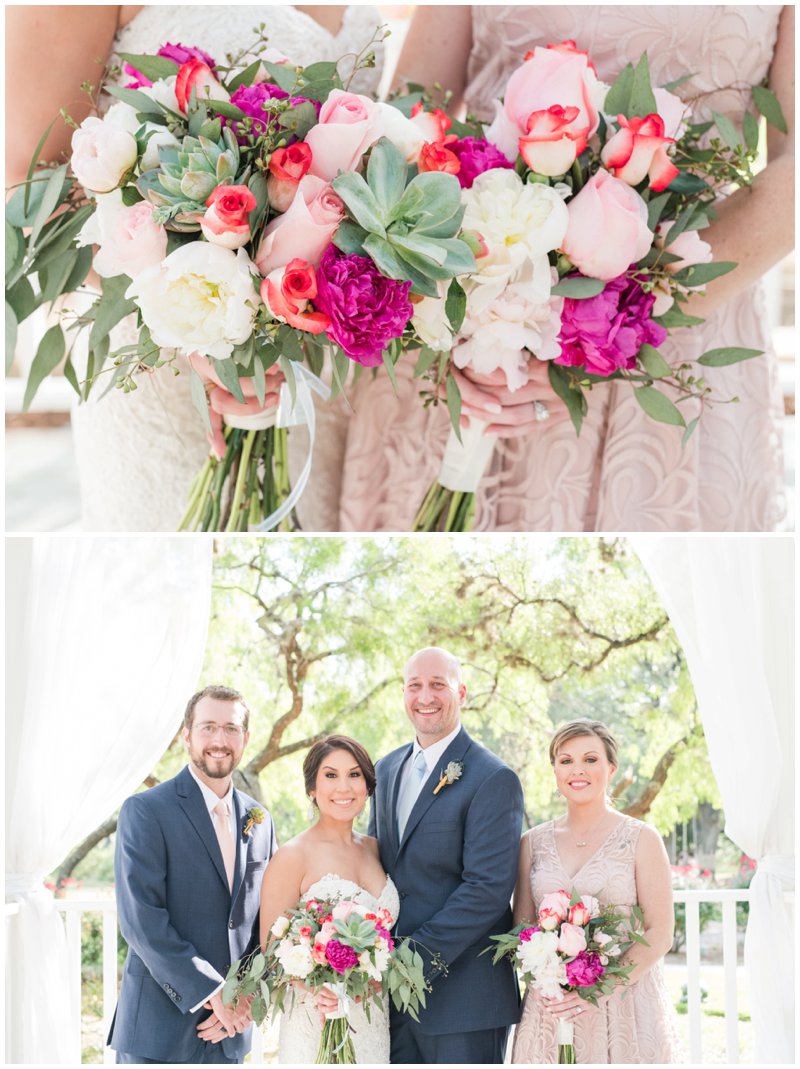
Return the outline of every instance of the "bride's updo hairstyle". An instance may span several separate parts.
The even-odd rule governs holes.
[[[606,725],[601,722],[588,719],[577,719],[560,726],[551,739],[549,747],[549,757],[551,765],[555,765],[556,756],[562,745],[573,738],[590,735],[599,739],[603,746],[608,762],[616,768],[618,767],[618,760],[617,743]]]
[[[369,797],[374,793],[376,778],[374,766],[365,748],[357,741],[349,737],[341,735],[329,735],[314,744],[309,750],[304,760],[303,769],[305,790],[308,795],[315,789],[318,772],[325,758],[333,751],[344,750],[351,755],[363,774]]]

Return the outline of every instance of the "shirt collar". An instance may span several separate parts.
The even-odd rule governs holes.
[[[425,748],[422,748],[416,738],[413,745],[412,760],[416,757],[416,753],[421,750],[424,756],[429,775],[438,763],[446,750],[462,729],[460,723],[449,735]]]
[[[189,772],[201,790],[204,802],[210,814],[213,814],[214,809],[220,801],[224,801],[228,804],[230,816],[234,814],[233,797],[233,789],[232,780],[230,781],[228,792],[221,798],[209,787],[201,780],[190,763],[187,767]]]

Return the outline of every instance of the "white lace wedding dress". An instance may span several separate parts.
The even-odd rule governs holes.
[[[321,1023],[312,997],[301,992],[287,1006],[280,1023],[278,1061],[282,1064],[315,1063],[321,1035]],[[390,1051],[388,1005],[380,1002],[371,1002],[369,1021],[362,1006],[350,1004],[350,1020],[357,1064],[388,1064]],[[375,910],[383,908],[389,911],[395,924],[399,913],[399,897],[395,885],[388,876],[383,889],[377,898],[357,884],[333,874],[327,874],[309,887],[302,897],[305,901],[311,898],[351,900]]]
[[[102,398],[104,384],[98,383],[97,398],[77,407],[72,418],[80,483],[84,530],[175,531],[184,511],[189,484],[209,453],[205,432],[191,400],[188,372],[175,377],[165,368],[139,377],[137,391],[124,395],[115,389]],[[340,30],[334,35],[309,16],[290,6],[254,5],[197,6],[195,5],[145,6],[116,36],[113,52],[155,53],[162,44],[176,42],[201,48],[223,63],[227,53],[238,53],[255,39],[252,28],[264,22],[270,44],[301,65],[355,55],[368,43],[382,20],[374,6],[351,6],[346,9]],[[375,45],[376,67],[357,74],[351,86],[355,92],[375,92],[382,72],[383,48]],[[309,497],[330,495],[338,503],[338,486],[332,486],[320,469],[307,490]],[[303,466],[306,433],[290,433],[293,470]],[[112,340],[117,347],[135,340],[130,322],[116,332]],[[327,456],[326,471],[338,471],[335,458]],[[340,69],[347,74],[345,61]]]

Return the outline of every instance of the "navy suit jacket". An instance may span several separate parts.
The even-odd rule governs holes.
[[[401,908],[394,933],[412,938],[426,962],[426,974],[434,985],[420,1014],[420,1029],[423,1034],[440,1035],[504,1027],[519,1020],[519,992],[514,970],[507,960],[493,967],[491,953],[479,956],[490,943],[490,935],[509,931],[513,926],[510,901],[516,880],[523,811],[523,794],[517,775],[495,755],[473,740],[462,728],[421,790],[400,841],[395,814],[402,768],[412,751],[412,744],[401,747],[377,762],[377,784],[370,815],[370,833],[377,836],[383,866],[398,887]],[[462,777],[434,795],[440,772],[452,761],[463,762]],[[435,954],[446,963],[446,976],[436,964]]]
[[[209,1016],[209,1010],[189,1011],[213,992],[224,978],[231,963],[257,946],[261,882],[267,862],[277,848],[273,824],[269,815],[244,838],[243,831],[248,809],[259,804],[238,790],[233,790],[237,849],[234,883],[230,891],[216,834],[201,791],[186,767],[175,778],[127,799],[119,814],[115,860],[116,893],[120,928],[129,945],[118,1003],[108,1040],[112,1049],[156,1060],[190,1062],[197,1060],[203,1042],[195,1035],[198,1023]],[[222,1041],[226,1056],[240,1061],[250,1048],[250,1031]]]

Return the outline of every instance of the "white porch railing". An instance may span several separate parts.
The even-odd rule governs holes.
[[[731,1064],[739,1062],[739,1027],[737,985],[737,937],[736,904],[750,899],[750,890],[683,890],[674,892],[675,902],[685,904],[687,991],[689,1037],[689,1061],[701,1064],[703,1055],[701,998],[700,903],[720,903],[722,907],[722,928],[726,1061]],[[70,966],[69,993],[73,1010],[73,1018],[79,1046],[81,1026],[81,920],[84,913],[101,915],[102,933],[103,1037],[107,1035],[116,1002],[118,989],[116,904],[113,899],[86,898],[56,900],[56,906],[64,916]],[[255,1029],[251,1064],[263,1064],[263,1050],[261,1034]],[[11,924],[18,907],[6,904],[6,916]],[[105,1048],[104,1061],[112,1064],[115,1059],[114,1051]]]

